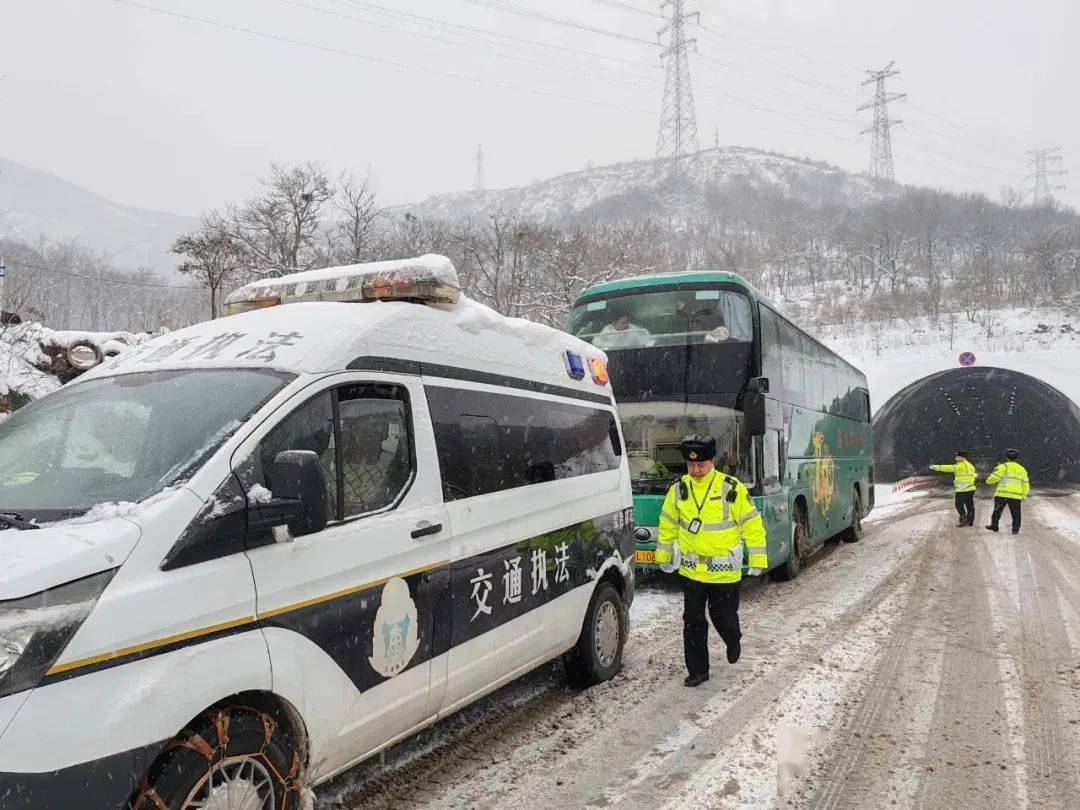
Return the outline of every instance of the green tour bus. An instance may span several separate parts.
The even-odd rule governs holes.
[[[670,484],[687,470],[679,452],[680,439],[686,434],[708,434],[718,439],[718,467],[746,483],[766,523],[769,565],[774,579],[794,579],[804,561],[833,535],[854,543],[861,538],[861,521],[874,505],[874,476],[869,394],[865,375],[786,319],[770,301],[738,275],[719,272],[688,272],[643,276],[598,284],[582,292],[568,316],[567,331],[606,351],[633,480],[636,533],[636,561],[640,571],[653,570],[659,513]]]

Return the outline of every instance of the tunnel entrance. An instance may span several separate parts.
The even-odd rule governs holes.
[[[911,475],[925,473],[929,464],[951,463],[956,449],[966,449],[982,477],[1001,459],[1005,448],[1016,448],[1034,483],[1080,483],[1080,409],[1069,398],[1051,386],[1023,373],[993,368],[959,368],[931,375],[908,386],[889,400],[873,418],[876,476],[879,481],[895,481]]]

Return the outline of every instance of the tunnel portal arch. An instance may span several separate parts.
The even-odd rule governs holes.
[[[1006,447],[1017,448],[1035,483],[1080,483],[1080,407],[1057,389],[1029,375],[1000,368],[978,367],[953,369],[935,373],[911,383],[888,400],[873,417],[876,477],[880,481],[895,481],[913,474],[925,473],[929,464],[950,463],[957,450],[967,450],[982,475],[1001,458]]]

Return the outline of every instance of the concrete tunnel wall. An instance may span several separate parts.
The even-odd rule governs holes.
[[[876,478],[881,481],[892,481],[924,472],[931,463],[950,463],[956,450],[967,449],[982,474],[1000,459],[1007,446],[1021,450],[1021,460],[1037,483],[1080,483],[1080,408],[1069,397],[1047,383],[1017,371],[999,368],[976,367],[947,369],[916,380],[893,395],[874,415]]]

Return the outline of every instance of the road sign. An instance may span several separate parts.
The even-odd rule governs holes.
[[[959,355],[959,364],[966,367],[975,366],[976,360],[974,353],[966,351]]]

